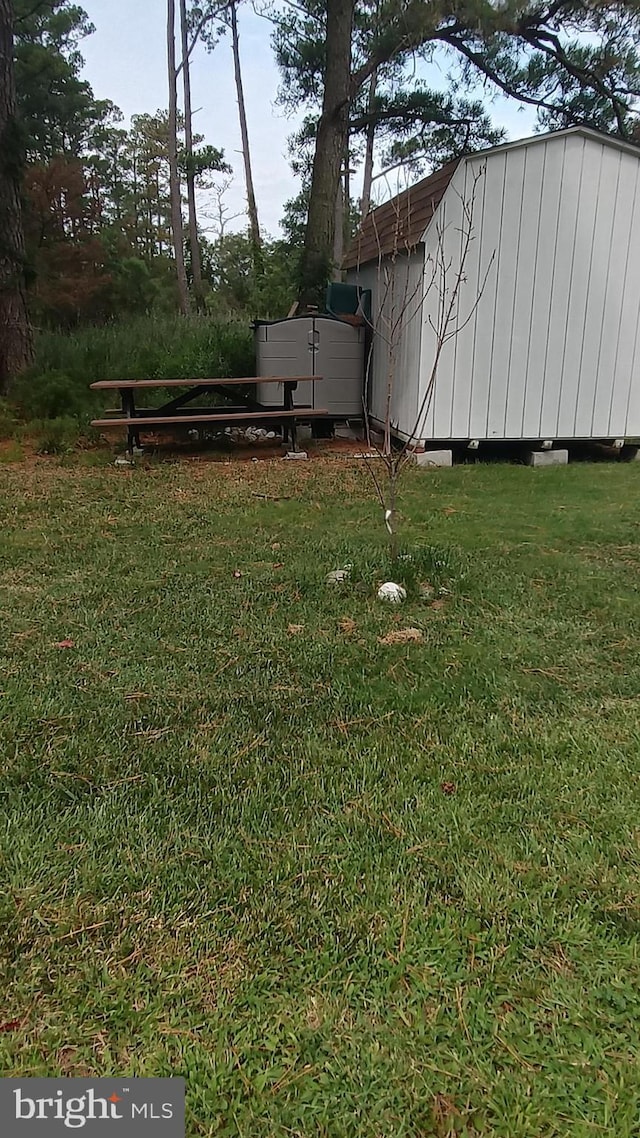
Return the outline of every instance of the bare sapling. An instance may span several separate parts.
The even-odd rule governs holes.
[[[459,299],[462,288],[467,282],[466,265],[474,237],[474,214],[478,184],[484,173],[484,166],[474,174],[469,195],[458,195],[461,207],[461,221],[454,231],[459,234],[460,252],[454,268],[453,258],[447,255],[445,240],[449,226],[435,219],[436,251],[426,254],[417,274],[410,273],[410,257],[416,246],[410,246],[403,234],[410,232],[410,193],[407,197],[405,214],[397,198],[391,253],[384,252],[375,223],[375,212],[371,215],[378,249],[376,310],[370,321],[370,342],[366,365],[363,403],[367,436],[382,464],[382,471],[373,463],[367,464],[383,511],[392,562],[398,558],[398,493],[401,474],[411,459],[413,445],[422,438],[425,423],[433,402],[440,362],[445,346],[462,332],[473,317],[483,294],[495,254],[491,255],[471,308],[464,320],[459,320]],[[425,384],[420,387],[420,376],[402,373],[400,356],[409,328],[414,321],[423,319],[433,293],[436,297],[436,317],[428,316],[428,324],[434,335],[432,364]],[[371,421],[370,396],[373,356],[377,351],[385,357],[383,435],[382,444],[375,444]],[[408,384],[418,384],[419,404],[410,432],[398,440],[393,414],[395,399],[401,387]]]

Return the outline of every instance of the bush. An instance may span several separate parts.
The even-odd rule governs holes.
[[[39,419],[56,419],[74,417],[78,418],[87,412],[91,402],[90,392],[83,392],[79,384],[64,371],[50,370],[35,374],[31,373],[21,378],[12,391],[13,401],[24,419],[28,420]]]
[[[81,432],[77,419],[69,416],[65,416],[37,421],[30,425],[30,432],[35,436],[36,454],[64,454],[72,450],[79,440]]]
[[[72,333],[41,331],[36,340],[36,363],[12,388],[12,401],[25,419],[90,418],[114,399],[114,392],[102,397],[88,388],[91,382],[100,379],[152,379],[222,377],[237,378],[255,373],[253,335],[248,323],[237,321],[217,322],[207,317],[181,318],[138,317],[121,323],[80,329]]]
[[[14,417],[13,410],[7,401],[0,399],[0,441],[11,439],[15,432],[16,425]]]

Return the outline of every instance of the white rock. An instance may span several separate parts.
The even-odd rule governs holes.
[[[377,595],[379,600],[394,604],[399,604],[406,600],[406,590],[402,586],[392,582],[385,582],[379,587]]]
[[[337,569],[328,573],[325,579],[327,584],[341,584],[350,578],[350,567],[346,567],[341,569]]]

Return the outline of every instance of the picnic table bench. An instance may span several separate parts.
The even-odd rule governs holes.
[[[216,424],[221,427],[244,425],[280,427],[284,436],[288,434],[293,449],[296,450],[296,424],[326,417],[329,411],[303,406],[294,407],[293,394],[299,382],[309,382],[310,376],[274,377],[247,377],[236,379],[185,379],[103,380],[92,383],[90,389],[102,391],[111,390],[120,392],[122,409],[108,418],[93,419],[92,426],[98,428],[127,427],[128,450],[140,445],[140,428],[157,430],[177,426],[195,426]],[[254,397],[238,389],[273,383],[282,384],[283,399],[281,408],[264,407]],[[136,392],[174,388],[184,389],[179,395],[158,407],[139,407],[136,402]],[[216,406],[194,407],[191,401],[209,392],[214,392],[234,402]],[[319,381],[323,377],[313,376],[313,382]]]

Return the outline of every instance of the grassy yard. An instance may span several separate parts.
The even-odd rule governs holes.
[[[188,1135],[352,1138],[635,1136],[640,1121],[640,465],[584,464],[544,471],[495,465],[408,474],[403,495],[406,545],[413,553],[409,602],[398,611],[375,601],[375,584],[385,577],[383,532],[364,469],[336,458],[307,465],[171,463],[132,470],[54,460],[0,467],[1,1067],[4,1074],[182,1074],[187,1078]],[[346,560],[354,565],[351,583],[331,590],[323,577]],[[422,642],[380,643],[387,634],[411,626],[423,630]],[[436,605],[414,587],[429,579]]]

